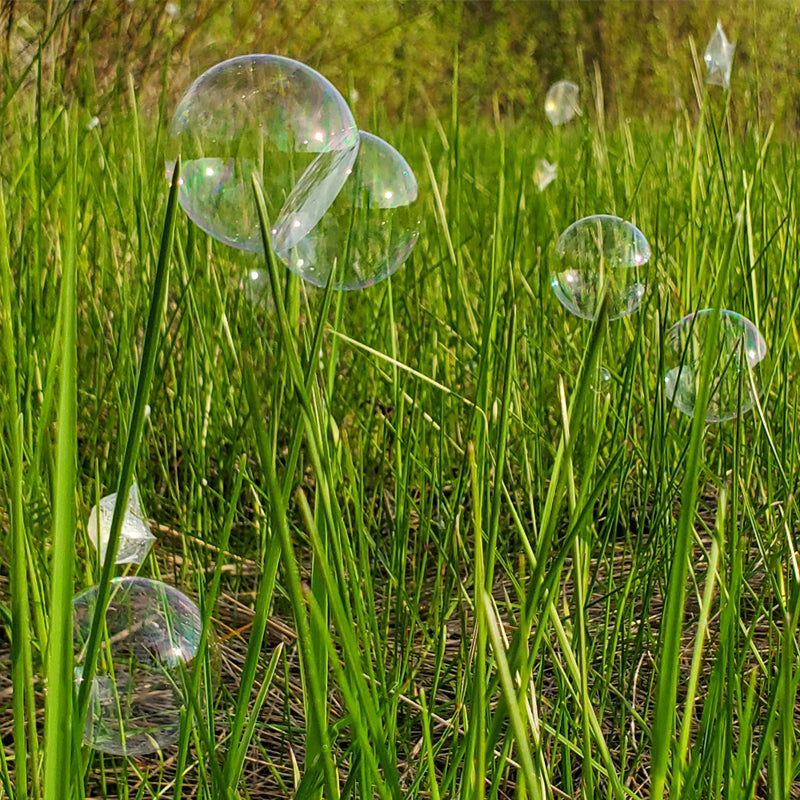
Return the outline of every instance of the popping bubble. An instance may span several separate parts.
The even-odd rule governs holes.
[[[547,93],[544,107],[547,116],[553,126],[560,126],[572,120],[579,111],[579,86],[569,81],[559,81],[551,86]]]
[[[202,620],[197,606],[178,590],[162,582],[138,577],[113,579],[98,658],[96,674],[93,679],[83,739],[85,745],[113,755],[137,756],[158,751],[175,742],[178,738],[187,680],[198,652],[202,629]],[[73,602],[73,635],[76,683],[80,683],[85,654],[98,595],[96,586],[76,596]],[[216,666],[216,645],[211,639],[212,666]]]
[[[752,322],[738,313],[723,309],[720,313],[720,323],[716,355],[713,363],[710,396],[706,416],[708,422],[729,421],[753,406],[756,398],[751,372],[766,355],[766,342]],[[664,377],[666,394],[678,410],[692,418],[700,385],[704,353],[708,346],[709,332],[713,309],[705,309],[680,319],[667,333],[665,356],[666,371]]]
[[[271,231],[276,252],[293,271],[305,280],[319,287],[327,286],[333,269],[333,286],[338,289],[351,290],[373,285],[395,272],[407,259],[419,236],[419,220],[414,205],[418,195],[418,186],[413,172],[401,154],[385,141],[361,130],[358,155],[338,196],[306,236],[295,242],[290,233],[317,214],[303,212],[305,207],[317,208],[319,201],[315,195],[314,164],[309,169],[312,178],[300,180],[294,193],[302,222],[299,226],[289,214]]]
[[[155,539],[151,531],[141,505],[137,484],[134,482],[130,489],[127,506],[122,523],[116,560],[116,564],[141,564],[147,555]],[[88,531],[90,541],[98,550],[102,562],[105,558],[117,494],[113,493],[100,499],[99,504],[93,507],[89,517]]]
[[[715,30],[710,38],[704,53],[704,60],[707,71],[706,84],[720,86],[726,89],[730,89],[730,77],[735,46],[727,38],[720,22],[718,20]]]
[[[594,215],[575,222],[562,233],[556,245],[557,270],[551,276],[551,286],[562,305],[573,314],[588,320],[597,319],[604,294],[609,298],[609,319],[616,319],[630,314],[638,308],[644,295],[646,282],[644,271],[651,254],[650,246],[641,231],[632,224],[616,216]]]
[[[549,162],[545,159],[540,159],[537,163],[533,173],[533,179],[540,193],[555,180],[557,173],[557,165]]]
[[[269,220],[276,223],[300,176],[305,176],[314,192],[315,204],[303,206],[304,215],[292,214],[297,225],[290,234],[298,241],[317,223],[338,194],[357,155],[359,137],[353,116],[343,97],[329,81],[310,67],[288,58],[272,55],[247,55],[217,64],[194,81],[180,100],[172,120],[166,162],[167,175],[170,179],[178,153],[182,160],[178,199],[185,212],[197,225],[219,241],[243,250],[263,253],[260,225],[251,182],[256,175],[264,191]],[[307,172],[313,161],[313,176]]]

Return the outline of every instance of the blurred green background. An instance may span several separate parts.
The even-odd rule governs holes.
[[[157,99],[166,85],[172,102],[198,74],[222,59],[251,51],[285,54],[317,67],[351,98],[357,119],[365,119],[376,106],[392,118],[401,113],[413,121],[447,112],[450,102],[457,53],[459,98],[462,119],[495,113],[507,121],[544,121],[541,101],[549,84],[565,77],[595,91],[601,77],[603,110],[610,120],[634,118],[653,123],[669,120],[677,110],[693,106],[693,71],[718,18],[736,47],[732,81],[733,118],[754,120],[753,110],[793,131],[800,127],[800,95],[796,51],[800,36],[800,1],[729,0],[725,2],[650,0],[607,2],[404,0],[44,0],[1,0],[6,74],[17,78],[34,55],[41,32],[50,30],[53,20],[63,17],[46,49],[50,71],[46,79],[72,99],[126,97],[127,70],[133,73],[144,102]]]

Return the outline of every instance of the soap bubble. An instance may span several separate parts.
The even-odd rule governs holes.
[[[178,737],[187,678],[197,655],[202,631],[202,620],[197,606],[178,590],[162,582],[138,577],[113,579],[95,674],[89,694],[90,698],[83,738],[84,744],[110,754],[136,756],[157,751],[175,742]],[[73,602],[73,634],[76,682],[80,684],[87,645],[98,595],[96,586],[76,596]],[[211,638],[212,666],[216,666],[216,646]]]
[[[629,315],[638,308],[644,295],[646,283],[644,269],[651,256],[650,246],[641,231],[631,223],[611,215],[596,215],[581,219],[570,226],[562,233],[556,245],[557,270],[551,276],[551,286],[562,305],[570,312],[585,319],[594,320],[598,316],[604,293],[609,297],[609,320]]]
[[[395,272],[408,257],[418,238],[419,219],[414,205],[418,195],[418,186],[413,172],[401,154],[385,141],[369,133],[359,131],[360,143],[357,157],[338,196],[307,235],[298,241],[286,243],[297,224],[289,215],[284,216],[282,225],[276,226],[272,232],[276,252],[294,272],[307,281],[319,287],[325,287],[334,268],[334,286],[338,289],[356,289],[375,284]],[[308,196],[307,205],[314,205],[314,185],[307,186],[305,175],[296,186],[295,196]],[[307,175],[313,174],[313,169],[309,168]]]
[[[710,38],[704,53],[704,59],[707,70],[706,84],[721,86],[726,89],[730,89],[730,77],[735,46],[727,38],[720,22],[718,20],[715,30]]]
[[[356,158],[359,140],[353,116],[343,97],[326,78],[302,63],[277,55],[246,55],[217,64],[195,80],[180,100],[171,124],[166,163],[167,175],[171,177],[177,155],[181,153],[182,163],[178,200],[188,215],[201,228],[220,241],[245,251],[263,252],[259,221],[251,183],[252,175],[257,176],[263,186],[269,220],[281,228],[284,213],[290,215],[294,226],[286,240],[292,246],[313,228],[339,193]],[[306,184],[301,197],[292,192],[302,175]]]
[[[540,159],[537,163],[533,175],[533,179],[540,193],[555,180],[557,173],[557,165],[549,162],[545,159]]]
[[[149,551],[155,538],[152,534],[141,506],[137,484],[134,482],[130,489],[127,506],[122,523],[116,560],[116,564],[141,564]],[[104,562],[117,495],[115,492],[100,499],[99,504],[93,507],[89,517],[88,528],[89,540],[99,551],[100,559]]]
[[[551,86],[547,93],[544,107],[547,116],[553,126],[560,126],[572,120],[579,111],[579,88],[576,84],[569,81],[559,81]]]
[[[752,322],[740,314],[724,309],[720,313],[720,323],[716,354],[712,368],[712,379],[706,417],[709,423],[730,420],[753,406],[756,398],[750,376],[753,369],[766,355],[766,342]],[[689,416],[693,416],[700,383],[704,353],[708,346],[709,331],[713,310],[705,309],[680,319],[667,333],[665,351],[666,372],[664,377],[666,394],[678,410]]]

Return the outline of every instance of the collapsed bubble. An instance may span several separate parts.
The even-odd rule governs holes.
[[[609,320],[632,314],[641,303],[646,288],[645,267],[651,256],[650,246],[641,231],[631,223],[611,215],[596,215],[581,219],[570,226],[562,233],[556,245],[555,253],[557,265],[551,276],[551,286],[562,305],[573,314],[589,320],[597,320],[603,296],[607,294],[609,302]]]
[[[553,126],[560,126],[572,120],[579,111],[579,88],[576,84],[569,81],[559,81],[551,86],[547,93],[544,106],[546,115]]]
[[[202,619],[197,606],[178,590],[159,581],[136,577],[113,579],[98,658],[96,674],[93,678],[83,740],[85,745],[114,755],[137,756],[157,751],[175,742],[179,734],[181,710],[185,704],[186,680],[198,654],[202,629]],[[98,586],[94,586],[73,599],[73,636],[76,684],[83,680],[83,663],[98,595]],[[211,641],[212,665],[216,663],[216,646]]]
[[[141,564],[155,540],[142,508],[137,485],[134,481],[130,489],[127,506],[122,523],[116,559],[116,564]],[[100,499],[99,504],[92,508],[88,523],[88,533],[90,542],[98,551],[102,563],[105,559],[117,494],[113,493]]]
[[[722,309],[716,353],[713,364],[709,401],[705,419],[710,422],[726,421],[751,408],[755,403],[754,376],[751,382],[752,371],[766,355],[766,342],[752,322],[740,314]],[[678,410],[691,417],[694,413],[701,379],[704,354],[709,345],[709,332],[713,309],[704,309],[681,319],[668,331],[665,344],[665,358],[666,370],[664,378],[666,394]]]
[[[540,193],[555,180],[557,173],[557,165],[549,162],[545,159],[540,159],[537,163],[533,175],[533,179]]]
[[[419,220],[415,208],[418,192],[417,181],[411,168],[401,154],[385,141],[369,133],[361,131],[358,155],[338,196],[305,237],[293,242],[291,234],[298,226],[292,215],[284,215],[283,221],[273,228],[272,237],[276,252],[296,274],[318,287],[327,286],[333,270],[333,286],[338,289],[356,289],[375,284],[395,272],[407,259],[419,236]],[[316,204],[315,194],[318,190],[312,177],[307,186],[305,175],[296,186],[295,196],[307,198],[300,208]],[[308,172],[313,176],[313,165]]]
[[[717,85],[726,89],[730,89],[730,78],[735,47],[727,38],[719,20],[718,19],[714,33],[710,38],[704,53],[704,60],[707,70],[706,83],[710,85]]]
[[[263,253],[259,220],[251,184],[254,175],[263,186],[269,220],[280,226],[283,212],[292,216],[291,245],[303,238],[321,218],[342,187],[356,157],[359,140],[354,118],[343,97],[326,78],[302,63],[277,55],[246,55],[217,64],[195,80],[180,100],[171,123],[166,163],[167,176],[171,178],[177,156],[181,154],[182,164],[178,200],[189,217],[201,228],[221,242],[243,250]],[[307,193],[313,193],[314,204],[302,203],[302,213],[298,213],[298,198],[291,194],[302,175],[305,180]]]

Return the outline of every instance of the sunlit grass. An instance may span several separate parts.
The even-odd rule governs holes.
[[[421,239],[405,267],[384,284],[347,294],[306,287],[273,259],[258,261],[213,242],[185,220],[164,178],[158,138],[170,102],[139,109],[134,90],[91,131],[78,107],[65,111],[51,87],[19,87],[3,107],[3,123],[16,132],[0,166],[0,455],[0,521],[6,540],[0,613],[12,690],[4,695],[0,792],[11,797],[399,797],[791,797],[799,778],[796,722],[798,586],[795,534],[800,453],[796,144],[770,129],[741,132],[727,116],[724,95],[700,95],[701,110],[655,131],[631,123],[603,130],[590,112],[567,129],[533,131],[460,119],[457,105],[421,125],[398,119],[403,152],[420,180]],[[143,760],[109,758],[80,747],[83,694],[72,696],[70,595],[115,573],[87,546],[87,511],[105,491],[126,491],[135,476],[160,538],[139,572],[171,582],[195,598],[222,643],[223,679],[217,693],[203,670],[192,674],[185,724],[177,747]],[[768,356],[759,366],[760,403],[734,422],[707,426],[672,409],[663,391],[663,334],[683,314],[708,306],[729,308],[750,317],[768,342]],[[614,213],[635,221],[653,247],[647,294],[637,314],[589,324],[564,312],[549,286],[554,240],[574,219],[593,213]],[[268,277],[265,302],[252,306],[240,285],[254,264]],[[541,194],[532,181],[541,157],[558,162],[558,178]]]

